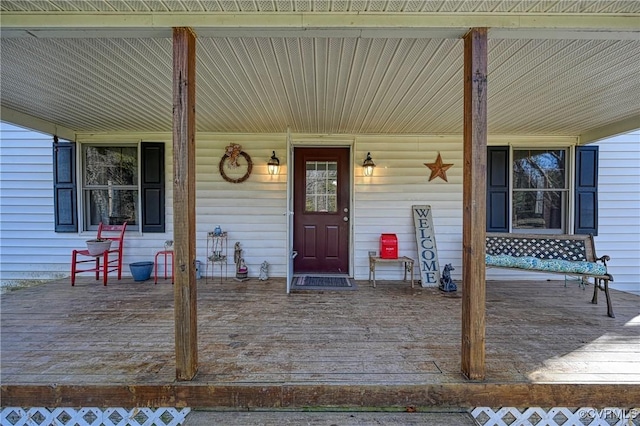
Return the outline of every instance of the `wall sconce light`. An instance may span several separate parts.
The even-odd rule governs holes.
[[[267,168],[269,175],[276,175],[279,173],[280,163],[279,158],[276,157],[275,152],[274,150],[273,153],[270,159],[267,164]]]
[[[369,151],[366,158],[363,162],[363,170],[364,176],[365,176],[369,177],[373,175],[373,173],[375,166],[374,162],[373,162]]]

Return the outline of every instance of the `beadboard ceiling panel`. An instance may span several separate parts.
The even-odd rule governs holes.
[[[484,0],[161,0],[29,0],[1,0],[0,11],[65,12],[240,12],[381,12],[404,13],[474,13],[478,12],[493,13],[605,13],[615,14],[640,12],[640,4],[632,0]]]
[[[196,127],[199,132],[281,133],[287,131],[318,134],[460,134],[463,129],[463,42],[459,37],[392,36],[387,27],[379,37],[375,27],[360,27],[368,36],[354,37],[324,27],[325,35],[293,37],[242,35],[212,37],[208,34],[197,37],[196,94]],[[541,33],[505,26],[501,37],[489,38],[488,120],[490,133],[576,136],[640,117],[640,0],[591,0],[486,0],[470,1],[438,0],[105,0],[1,0],[0,11],[8,15],[20,13],[49,17],[54,12],[64,17],[98,17],[116,14],[233,13],[229,16],[270,12],[272,17],[281,14],[333,14],[342,19],[362,13],[390,13],[414,17],[463,14],[496,14],[538,17],[561,16],[600,17],[621,16],[637,18],[638,25],[613,37],[597,27],[586,35],[575,31],[568,38],[561,27],[545,39],[521,36]],[[172,40],[166,36],[123,37],[107,27],[108,36],[81,37],[83,28],[73,27],[79,34],[47,37],[26,27],[13,29],[1,38],[0,99],[1,107],[80,132],[169,132],[172,125]],[[265,28],[242,27],[257,34]],[[36,31],[59,30],[50,26],[40,28]],[[412,34],[428,29],[417,26]]]

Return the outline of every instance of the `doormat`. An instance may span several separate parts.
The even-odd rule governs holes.
[[[313,290],[352,290],[356,289],[355,284],[347,277],[326,276],[320,275],[306,275],[294,277],[292,285],[292,289]]]

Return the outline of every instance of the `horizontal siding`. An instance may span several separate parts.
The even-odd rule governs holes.
[[[353,271],[355,279],[366,279],[368,275],[368,251],[378,251],[380,233],[394,233],[399,237],[399,254],[417,258],[417,249],[411,209],[413,205],[431,205],[440,265],[451,262],[455,269],[453,280],[461,280],[462,214],[462,138],[454,136],[372,136],[354,136],[352,173],[353,197],[352,215],[353,239]],[[207,256],[207,233],[219,225],[229,234],[229,275],[233,276],[233,245],[239,241],[251,276],[258,276],[261,262],[266,261],[270,264],[269,275],[286,276],[286,135],[226,135],[207,133],[197,135],[196,152],[196,258],[205,263]],[[3,123],[0,158],[0,201],[2,244],[0,267],[3,282],[18,279],[35,279],[68,276],[71,250],[82,246],[95,233],[59,234],[53,232],[52,137]],[[596,239],[597,253],[611,255],[610,267],[618,289],[637,290],[640,273],[640,151],[638,132],[600,142],[600,234]],[[167,232],[163,234],[127,233],[124,263],[153,259],[154,255],[173,234],[173,154],[170,134],[120,135],[85,135],[80,142],[145,140],[166,143],[166,196]],[[218,171],[218,164],[229,143],[238,143],[251,155],[254,167],[251,177],[243,183],[234,184],[224,181]],[[486,272],[489,279],[519,280],[562,279],[559,275],[530,274],[491,269]],[[445,163],[454,163],[447,173],[448,183],[439,178],[428,182],[430,171],[424,164],[434,162],[439,151]],[[398,279],[403,271],[398,265],[388,264],[376,271],[379,279]],[[266,164],[274,149],[282,162],[279,176],[268,176]],[[363,177],[361,163],[369,151],[377,167],[371,178]]]
[[[1,126],[0,175],[0,233],[1,237],[0,260],[0,273],[3,284],[14,279],[45,279],[64,275],[62,269],[68,269],[69,260],[63,261],[60,256],[65,250],[67,243],[58,238],[53,229],[54,220],[53,191],[52,137],[41,133],[31,131],[3,122]]]
[[[286,140],[283,136],[263,135],[246,135],[218,136],[206,134],[198,137],[196,156],[196,209],[197,215],[196,238],[196,258],[204,262],[206,258],[206,234],[220,224],[229,234],[229,275],[233,276],[233,243],[240,241],[250,275],[258,276],[261,262],[267,260],[270,264],[270,275],[285,276],[286,228],[285,218],[286,204]],[[94,232],[71,234],[54,232],[52,137],[2,123],[2,147],[0,158],[2,187],[0,196],[2,217],[0,228],[2,232],[2,246],[0,269],[3,284],[16,280],[31,280],[69,276],[71,250],[84,247],[84,241],[95,236]],[[167,232],[162,234],[152,233],[127,232],[125,241],[124,264],[153,259],[156,252],[163,249],[165,240],[173,238],[173,189],[171,185],[173,174],[171,134],[147,136],[143,140],[166,143],[166,190]],[[240,143],[252,157],[253,169],[250,179],[242,184],[232,184],[223,180],[218,171],[218,164],[228,143]],[[278,153],[282,166],[280,176],[268,176],[266,164],[274,149]],[[84,142],[127,141],[140,139],[130,136],[116,135],[112,138],[103,135],[93,138],[88,136]],[[125,266],[125,276],[130,273]]]
[[[207,233],[214,230],[218,225],[228,233],[228,268],[229,278],[234,276],[233,250],[236,242],[240,242],[243,257],[248,268],[249,276],[259,276],[261,262],[269,262],[269,276],[286,276],[286,172],[286,137],[282,135],[216,135],[208,134],[198,137],[196,167],[197,172],[196,195],[196,206],[197,258],[203,262],[207,261]],[[225,151],[225,147],[232,143],[239,143],[244,151],[251,156],[253,167],[251,176],[247,181],[236,184],[225,181],[219,174],[219,162]],[[268,175],[266,164],[274,150],[280,159],[281,167],[279,176]]]
[[[375,251],[379,253],[380,235],[384,233],[397,234],[399,255],[418,259],[418,255],[412,209],[412,205],[431,205],[438,256],[441,267],[446,263],[451,263],[457,271],[461,271],[462,223],[462,137],[390,136],[359,136],[356,140],[355,154],[354,237],[354,274],[357,279],[366,279],[369,273],[368,252]],[[429,182],[430,169],[425,164],[436,160],[439,151],[444,163],[454,164],[446,173],[449,182],[437,178]],[[376,279],[397,279],[402,277],[402,267],[391,263],[376,268]],[[376,165],[373,177],[363,177],[360,164],[369,151]],[[419,270],[416,265],[415,274],[419,277]]]
[[[633,292],[640,294],[640,130],[607,139],[599,142],[599,189],[598,193],[599,203],[599,226],[598,235],[595,239],[597,255],[601,256],[605,254],[610,256],[609,269],[615,281],[611,284],[612,288]]]

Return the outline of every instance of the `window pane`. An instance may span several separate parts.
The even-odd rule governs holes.
[[[126,220],[130,226],[136,224],[136,216],[138,194],[137,190],[102,189],[98,190],[86,190],[88,226],[97,226],[101,221],[105,224],[121,224]]]
[[[106,185],[137,185],[138,175],[137,147],[117,147],[95,146],[85,146],[85,184],[89,186]]]
[[[337,211],[337,162],[319,161],[310,161],[306,163],[306,197],[305,212],[328,212],[333,213]]]
[[[107,224],[121,224],[126,220],[133,230],[137,228],[138,194],[138,147],[133,145],[125,146],[99,146],[83,145],[83,160],[84,180],[83,184],[85,229],[96,229],[100,222]]]
[[[564,225],[563,216],[563,207],[565,203],[565,192],[557,191],[514,191],[513,207],[513,229],[563,229]]]
[[[532,229],[564,232],[566,224],[567,200],[568,191],[566,173],[566,149],[551,150],[513,149],[513,187],[512,230],[528,230]]]
[[[565,180],[565,150],[514,150],[513,172],[514,188],[521,189],[566,189]]]

